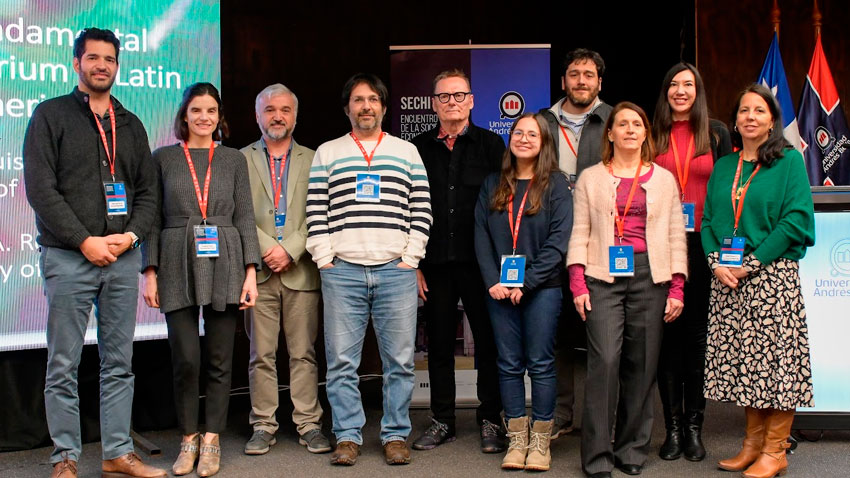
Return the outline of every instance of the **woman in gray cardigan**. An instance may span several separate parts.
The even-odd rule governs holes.
[[[219,432],[225,428],[229,398],[235,329],[240,309],[253,307],[257,296],[256,271],[261,259],[254,218],[246,161],[240,151],[215,144],[226,131],[218,90],[210,83],[197,83],[186,88],[173,130],[182,143],[157,149],[153,154],[159,173],[159,212],[145,244],[144,297],[148,306],[160,308],[166,317],[172,360],[176,409],[183,436],[180,453],[172,468],[175,476],[191,473],[198,458],[198,476],[210,476],[218,472],[220,459]],[[202,366],[206,375],[206,433],[201,437],[198,426],[199,378]],[[203,313],[207,360],[202,364],[198,320],[201,309]]]

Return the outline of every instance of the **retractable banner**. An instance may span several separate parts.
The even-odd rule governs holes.
[[[432,106],[433,78],[443,70],[462,69],[470,79],[474,102],[471,118],[473,123],[501,135],[507,144],[509,130],[515,119],[527,112],[535,112],[542,108],[550,106],[550,45],[546,44],[529,45],[479,45],[391,46],[391,133],[407,140],[435,127],[438,121]]]
[[[455,45],[423,46],[390,46],[391,56],[390,94],[391,133],[407,141],[437,126],[438,118],[432,106],[434,77],[445,70],[462,69],[470,80],[474,103],[471,118],[472,123],[500,135],[507,145],[509,130],[514,121],[524,113],[535,112],[550,105],[550,45]],[[463,306],[459,303],[457,343],[455,360],[456,402],[459,407],[477,404],[477,375],[474,357],[475,347],[470,327],[463,311]],[[413,396],[413,405],[424,407],[430,404],[430,384],[427,367],[428,347],[424,323],[421,313],[418,322],[415,360],[416,374],[416,385]],[[526,377],[527,400],[530,401],[530,383]]]

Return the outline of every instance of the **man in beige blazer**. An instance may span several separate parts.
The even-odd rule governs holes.
[[[273,84],[259,93],[255,105],[256,117],[263,138],[241,150],[247,159],[258,235],[263,258],[263,266],[257,277],[259,295],[254,309],[246,315],[245,325],[250,341],[249,383],[252,408],[249,418],[254,433],[245,446],[245,453],[251,455],[265,454],[276,441],[274,435],[279,426],[275,414],[278,407],[277,348],[282,323],[289,358],[290,393],[294,408],[292,417],[300,437],[298,441],[314,454],[331,451],[330,443],[321,430],[322,409],[318,399],[318,370],[314,345],[317,337],[320,280],[317,268],[306,248],[307,230],[305,218],[307,189],[314,151],[296,143],[291,135],[297,120],[298,99],[285,85]]]

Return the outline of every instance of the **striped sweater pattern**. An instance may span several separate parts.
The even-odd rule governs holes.
[[[425,168],[415,146],[396,137],[386,134],[375,151],[370,165],[350,134],[322,144],[316,151],[310,173],[306,212],[308,235],[306,246],[319,268],[329,263],[336,257],[345,261],[367,266],[384,264],[399,258],[410,266],[417,267],[420,260],[424,257],[432,220],[429,187]],[[359,173],[380,174],[380,202],[356,201],[356,178]],[[362,141],[363,146],[368,153],[375,148],[377,141]]]

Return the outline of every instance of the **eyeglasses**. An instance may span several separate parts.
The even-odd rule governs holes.
[[[431,95],[438,99],[442,103],[448,103],[450,97],[453,97],[457,103],[462,103],[471,92],[456,92],[454,93],[442,93]]]
[[[539,133],[535,131],[525,131],[516,129],[512,133],[512,137],[517,140],[521,140],[524,135],[530,140],[537,140],[539,137]]]

